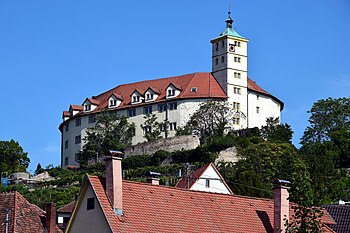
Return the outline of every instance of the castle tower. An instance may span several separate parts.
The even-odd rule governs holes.
[[[226,29],[217,37],[211,41],[212,45],[212,73],[228,96],[228,101],[237,112],[234,127],[235,129],[246,128],[247,126],[247,120],[246,118],[248,109],[247,94],[247,48],[248,40],[240,35],[232,28],[233,21],[228,11],[228,18],[225,20],[226,24]]]

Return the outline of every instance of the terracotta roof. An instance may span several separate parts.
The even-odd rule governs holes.
[[[112,92],[111,97],[112,95],[116,97],[117,99],[122,100],[124,99],[122,96],[117,93],[113,93]]]
[[[335,232],[340,233],[349,233],[350,231],[350,205],[322,205],[322,207],[326,209],[331,216],[332,216],[336,223],[336,224],[330,226]]]
[[[264,232],[273,233],[273,216],[274,205],[273,200],[269,199],[246,197],[235,195],[221,194],[187,190],[127,181],[123,181],[123,216],[118,216],[114,214],[112,207],[105,193],[104,183],[104,179],[96,176],[88,176],[88,180],[92,187],[109,224],[111,228],[112,232],[170,232],[242,232],[259,233]],[[324,232],[332,232],[327,227]]]
[[[160,94],[161,94],[160,90],[158,90],[158,89],[153,87],[149,87],[146,91],[149,89],[153,91],[155,93],[159,95]]]
[[[132,93],[136,90],[142,95],[151,87],[154,91],[160,92],[160,94],[156,101],[151,102],[162,102],[167,101],[166,96],[166,88],[171,84],[177,88],[181,88],[182,90],[179,96],[173,99],[206,98],[218,98],[223,99],[228,98],[216,80],[211,73],[201,73],[195,73],[172,77],[138,82],[134,83],[120,85],[110,90],[99,95],[93,97],[94,100],[100,101],[100,106],[96,108],[93,112],[98,112],[102,109],[108,107],[108,98],[114,93],[120,96],[124,97],[122,102],[117,109],[131,107],[131,97]],[[197,92],[191,92],[191,87],[197,87]],[[146,103],[140,103],[132,106],[144,105]]]
[[[74,201],[72,202],[71,202],[68,204],[58,209],[57,208],[57,212],[62,213],[72,213],[74,209],[75,205],[76,202]]]
[[[63,117],[70,117],[70,112],[68,111],[63,111]]]
[[[99,105],[100,103],[101,102],[97,100],[92,98],[86,98],[86,100],[84,102],[87,100],[92,104],[95,105]]]
[[[83,106],[77,105],[70,105],[70,109],[78,111],[82,111],[83,110]]]
[[[9,222],[9,233],[19,232],[32,233],[43,233],[45,232],[43,223],[42,224],[42,219],[45,218],[45,212],[37,206],[28,202],[20,193],[16,192],[8,192],[4,193],[0,193],[0,218],[2,221],[6,219],[5,209],[9,209],[10,210],[8,214]],[[5,232],[5,224],[0,224],[0,232]],[[56,225],[56,233],[60,233],[62,232]],[[43,222],[45,225],[45,219]]]

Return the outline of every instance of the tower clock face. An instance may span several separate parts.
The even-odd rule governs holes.
[[[229,44],[229,51],[231,52],[235,52],[235,45],[233,44]]]

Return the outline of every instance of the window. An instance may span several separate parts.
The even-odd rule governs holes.
[[[88,123],[90,124],[96,122],[96,116],[94,115],[90,115],[88,119]]]
[[[257,106],[256,109],[256,113],[259,114],[260,112],[260,107]]]
[[[65,126],[65,131],[66,133],[69,129],[69,121]]]
[[[221,58],[221,63],[224,63],[225,60],[223,55]]]
[[[233,124],[239,125],[240,123],[240,118],[236,117],[234,117],[233,120]]]
[[[215,65],[218,65],[218,58],[216,58],[215,61]]]
[[[75,161],[77,162],[81,161],[79,160],[80,158],[80,153],[76,153],[75,156]]]
[[[210,180],[208,179],[206,179],[206,188],[209,188],[210,186]]]
[[[152,112],[152,106],[146,106],[148,107],[144,107],[143,113],[146,114],[151,114]]]
[[[87,210],[91,210],[95,208],[95,198],[93,197],[89,198],[87,198]]]
[[[158,111],[161,112],[165,111],[167,108],[167,104],[159,104],[158,107]]]
[[[240,63],[241,62],[241,58],[239,57],[234,57],[234,62]]]
[[[84,109],[86,111],[90,111],[91,109],[91,105],[89,104],[85,104]]]
[[[143,129],[145,136],[147,133],[151,133],[152,131],[152,127],[150,126],[144,126]]]
[[[68,164],[68,157],[66,157],[64,163],[66,167]]]
[[[238,47],[241,47],[241,42],[237,41],[235,41],[235,45]]]
[[[130,117],[136,116],[136,109],[128,109],[127,112],[127,116]]]
[[[133,101],[131,102],[135,103],[140,102],[140,96],[136,95],[133,96]]]
[[[197,87],[192,87],[191,90],[191,92],[197,92]]]
[[[236,102],[233,102],[233,109],[236,110],[240,110],[240,103]]]
[[[168,96],[175,96],[175,89],[168,89]]]
[[[225,44],[225,42],[223,41],[221,41],[221,47],[224,48]]]
[[[75,137],[75,144],[80,144],[81,142],[81,135],[79,135]]]
[[[216,43],[215,46],[215,50],[218,51],[218,43]]]
[[[108,106],[113,107],[117,105],[117,100],[113,99],[110,99],[110,105]]]
[[[239,94],[240,96],[241,92],[241,88],[235,87],[234,88],[234,92],[235,94]]]
[[[175,122],[171,122],[170,124],[169,122],[170,130],[176,130],[177,128],[177,123]]]
[[[148,93],[146,95],[146,100],[153,100],[154,94]]]
[[[177,108],[177,102],[171,102],[173,103],[169,103],[169,110],[176,110]]]
[[[68,140],[66,140],[65,143],[65,149],[68,149]]]
[[[81,118],[77,118],[75,121],[75,126],[77,127],[81,125]]]
[[[241,73],[237,72],[234,72],[234,78],[240,79],[241,77]]]
[[[164,132],[165,131],[167,127],[166,123],[161,123],[160,125],[159,123],[159,128],[161,132]]]
[[[258,95],[257,95],[257,99],[258,101],[260,96]]]

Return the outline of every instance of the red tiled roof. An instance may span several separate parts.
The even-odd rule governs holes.
[[[119,217],[114,214],[112,207],[105,193],[104,183],[104,179],[94,176],[88,176],[88,180],[92,187],[95,193],[112,231],[121,233],[132,232],[223,232],[242,232],[259,233],[264,232],[273,233],[273,216],[274,205],[273,200],[269,199],[246,197],[235,195],[221,194],[187,190],[127,181],[123,181],[123,216]],[[329,229],[325,228],[325,232],[331,232]]]
[[[83,110],[83,106],[77,105],[70,105],[70,107],[72,110],[81,111]]]
[[[113,93],[112,92],[111,97],[112,95],[116,97],[117,99],[122,100],[124,99],[122,96],[117,93]]]
[[[58,209],[57,212],[64,213],[72,213],[74,209],[75,205],[76,202],[74,201],[72,202],[71,202],[68,204]]]
[[[159,89],[152,87],[147,88],[153,91],[153,92],[159,95],[160,94],[161,94],[160,90],[157,90]],[[147,91],[147,90],[146,89],[146,91]]]
[[[171,84],[178,88],[182,90],[178,97],[174,98],[175,99],[202,98],[218,98],[223,99],[228,98],[216,80],[211,73],[201,73],[195,73],[172,77],[168,78],[164,78],[133,83],[120,85],[110,90],[99,95],[93,97],[94,100],[100,101],[100,106],[96,108],[93,112],[98,112],[102,109],[108,107],[108,98],[114,93],[118,95],[123,97],[123,101],[117,109],[131,107],[131,96],[136,89],[142,96],[146,91],[150,87],[155,91],[160,92],[160,94],[156,101],[150,103],[166,101],[166,88]],[[197,92],[191,92],[191,87],[197,87]],[[141,103],[137,105],[145,104],[146,103]]]
[[[3,221],[0,223],[3,223],[6,218],[5,210],[7,209],[10,210],[8,214],[9,221],[8,232],[11,233],[15,232],[32,233],[43,233],[45,232],[43,224],[41,220],[43,218],[45,218],[45,212],[37,206],[30,203],[18,192],[8,192],[4,193],[0,193],[0,219]],[[5,225],[6,224],[0,224],[0,232],[5,232]],[[56,225],[56,233],[60,233],[62,232]]]
[[[86,100],[84,102],[87,100],[92,104],[95,105],[99,105],[100,103],[101,102],[97,100],[92,98],[86,98]]]
[[[70,115],[69,111],[63,111],[63,117],[70,117]]]

